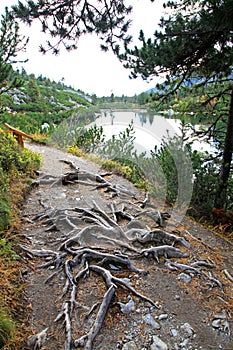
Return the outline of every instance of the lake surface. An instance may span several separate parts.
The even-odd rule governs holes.
[[[139,152],[146,152],[148,155],[156,146],[158,147],[161,145],[163,138],[172,137],[176,135],[181,136],[181,123],[179,119],[166,118],[157,114],[143,110],[125,110],[115,111],[108,110],[110,111],[103,111],[95,122],[96,126],[103,126],[105,136],[108,140],[113,135],[117,135],[128,127],[130,123],[133,123],[135,134],[135,149]],[[212,147],[204,142],[194,141],[192,148],[196,150],[212,152]]]

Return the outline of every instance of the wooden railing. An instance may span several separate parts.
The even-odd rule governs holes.
[[[33,137],[17,129],[6,123],[5,124],[5,125],[14,136],[15,136],[18,143],[22,148],[24,148],[24,144],[23,137],[26,138],[33,140]]]

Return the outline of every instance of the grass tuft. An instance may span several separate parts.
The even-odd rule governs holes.
[[[9,315],[7,315],[1,308],[0,310],[0,348],[3,348],[7,343],[9,339],[13,338],[15,331],[15,324],[12,320]]]

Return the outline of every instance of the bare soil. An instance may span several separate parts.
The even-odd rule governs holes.
[[[155,307],[135,296],[129,290],[119,288],[115,298],[111,303],[103,326],[93,344],[92,350],[135,349],[163,349],[155,346],[153,336],[157,335],[167,346],[171,350],[200,349],[205,350],[216,349],[233,350],[233,339],[229,329],[221,326],[224,321],[232,329],[233,283],[225,274],[225,269],[232,277],[232,244],[215,235],[213,232],[186,218],[179,224],[173,216],[167,220],[166,229],[186,239],[191,245],[188,258],[171,258],[170,261],[185,264],[189,264],[195,261],[205,261],[214,265],[214,269],[204,268],[199,275],[177,269],[171,270],[166,266],[167,257],[161,257],[158,262],[151,257],[131,257],[136,268],[146,270],[147,275],[122,269],[111,271],[115,276],[128,279],[135,289],[158,304],[159,308]],[[54,322],[67,296],[62,297],[62,292],[67,278],[61,267],[36,268],[47,260],[25,252],[22,254],[29,268],[22,273],[26,281],[27,307],[30,311],[30,320],[33,336],[47,328],[47,337],[40,348],[50,350],[65,349],[66,334],[63,320]],[[60,244],[61,236],[65,233],[58,229],[48,230],[46,220],[32,220],[35,216],[44,211],[44,206],[58,209],[74,207],[91,207],[94,200],[106,207],[110,200],[110,195],[102,190],[93,190],[93,187],[78,184],[54,185],[42,183],[32,189],[23,209],[22,216],[22,232],[25,236],[27,246],[31,249],[55,251]],[[96,314],[96,310],[87,315],[95,303],[101,302],[106,289],[105,283],[101,277],[91,272],[90,276],[79,283],[76,297],[77,303],[72,318],[72,342],[87,332],[93,324]],[[79,158],[52,148],[27,143],[28,148],[42,154],[43,160],[41,171],[56,177],[71,171],[70,166],[59,160],[71,160],[82,170],[100,174],[104,172],[99,166],[85,159]],[[110,175],[106,178],[113,184],[123,186],[135,194],[136,199],[144,199],[144,194],[123,178],[115,175]],[[122,312],[121,303],[127,304],[132,299],[135,306],[128,312]],[[123,197],[115,198],[116,206],[133,199]],[[150,315],[156,323],[150,324],[144,320],[146,315]],[[146,223],[152,229],[157,226],[148,219]],[[183,280],[182,273],[191,278],[189,282]],[[204,274],[211,274],[213,280],[207,278]],[[79,229],[89,225],[83,222]],[[153,207],[159,210],[159,206],[154,202]],[[134,347],[127,347],[129,343]],[[225,314],[222,319],[220,314]]]

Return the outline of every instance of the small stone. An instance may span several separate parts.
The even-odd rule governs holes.
[[[179,295],[175,295],[175,299],[178,300],[180,300],[180,296]]]
[[[178,333],[176,329],[171,329],[170,332],[173,337],[177,337],[178,335]]]
[[[127,303],[125,304],[120,302],[118,303],[120,306],[122,313],[127,314],[128,314],[133,311],[135,310],[135,304],[133,300],[132,299]]]
[[[61,199],[65,199],[66,198],[66,194],[63,192],[59,194],[54,198]]]
[[[121,278],[121,280],[130,285],[131,285],[131,280],[128,278]],[[128,298],[131,298],[131,296],[128,296]]]
[[[138,350],[138,348],[134,341],[131,341],[125,344],[124,345],[122,349],[123,350]]]
[[[189,338],[185,339],[179,344],[182,348],[183,349],[188,345],[189,339],[187,339]]]
[[[221,320],[219,319],[214,319],[212,322],[212,327],[215,328],[220,328],[221,326]]]
[[[215,315],[214,318],[215,318],[218,319],[216,318],[221,319],[226,319],[227,315],[226,317],[226,313],[224,309],[222,312]]]
[[[181,278],[184,282],[189,283],[191,282],[192,278],[191,279],[190,275],[184,273],[180,273],[178,276],[180,280]]]
[[[193,337],[194,331],[190,324],[189,323],[185,323],[180,327],[189,337]]]
[[[120,268],[112,264],[109,264],[109,268],[112,270],[117,271],[122,270]]]
[[[151,314],[146,314],[143,318],[144,322],[149,325],[153,327],[152,328],[156,329],[160,329],[161,327],[159,323],[155,321],[155,320]]]
[[[166,343],[164,342],[158,337],[154,335],[153,338],[153,342],[151,346],[150,350],[168,350],[168,347]]]
[[[44,191],[40,191],[42,190],[39,191],[35,194],[39,195],[39,196],[44,194]]]
[[[168,318],[168,314],[162,314],[158,316],[159,321],[160,320],[164,320]]]

